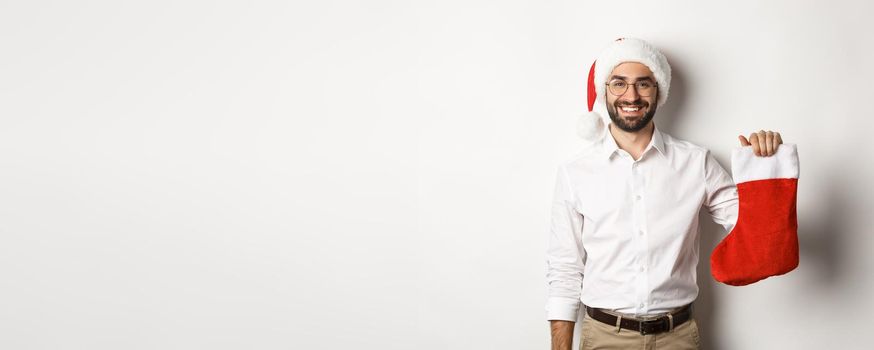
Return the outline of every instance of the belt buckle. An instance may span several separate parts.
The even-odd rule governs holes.
[[[641,320],[639,324],[639,332],[641,335],[654,334],[657,332],[646,332],[644,328],[645,325],[650,324],[660,324],[665,322],[664,320],[668,318],[666,317],[658,317],[660,318],[649,320]]]
[[[639,322],[639,331],[641,335],[645,335],[649,334],[645,331],[645,325],[649,324],[650,323],[655,320],[642,320],[640,321]]]

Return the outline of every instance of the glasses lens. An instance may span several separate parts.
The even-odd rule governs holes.
[[[655,85],[650,82],[639,82],[634,85],[636,85],[636,89],[639,95],[643,97],[646,97],[651,96],[655,89]]]
[[[608,84],[609,89],[611,93],[618,96],[623,94],[627,89],[628,88],[628,84],[623,81],[613,81]]]

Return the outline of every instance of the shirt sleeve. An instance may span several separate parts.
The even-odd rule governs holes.
[[[715,222],[721,225],[729,232],[733,229],[737,220],[739,204],[737,189],[735,184],[728,172],[719,164],[708,150],[705,157],[705,181],[706,193],[704,206]]]
[[[551,223],[548,236],[546,257],[547,267],[546,277],[548,286],[548,299],[546,304],[547,320],[557,320],[576,321],[581,303],[580,299],[586,255],[581,239],[583,216],[576,210],[574,193],[572,189],[566,169],[562,165],[558,171],[552,205]]]

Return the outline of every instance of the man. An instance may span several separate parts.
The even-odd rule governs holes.
[[[605,50],[594,64],[589,76],[589,108],[602,99],[610,121],[605,123],[594,112],[583,117],[578,132],[590,143],[587,150],[558,168],[547,254],[547,277],[549,296],[546,307],[551,329],[553,349],[571,349],[574,326],[581,308],[585,314],[582,326],[581,349],[699,349],[697,323],[691,313],[691,303],[697,298],[698,212],[703,206],[717,223],[731,231],[738,216],[738,194],[733,180],[706,149],[661,133],[653,121],[657,108],[667,100],[670,82],[670,68],[665,57],[649,44],[639,39],[619,39]],[[749,137],[739,136],[741,146],[750,146],[757,157],[771,157],[783,141],[777,132],[759,131]]]

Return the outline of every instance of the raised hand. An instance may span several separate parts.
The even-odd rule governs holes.
[[[752,146],[754,154],[758,156],[770,156],[775,153],[779,145],[783,143],[781,136],[778,132],[768,131],[761,130],[761,131],[750,134],[749,140],[742,135],[738,135],[742,146]]]

